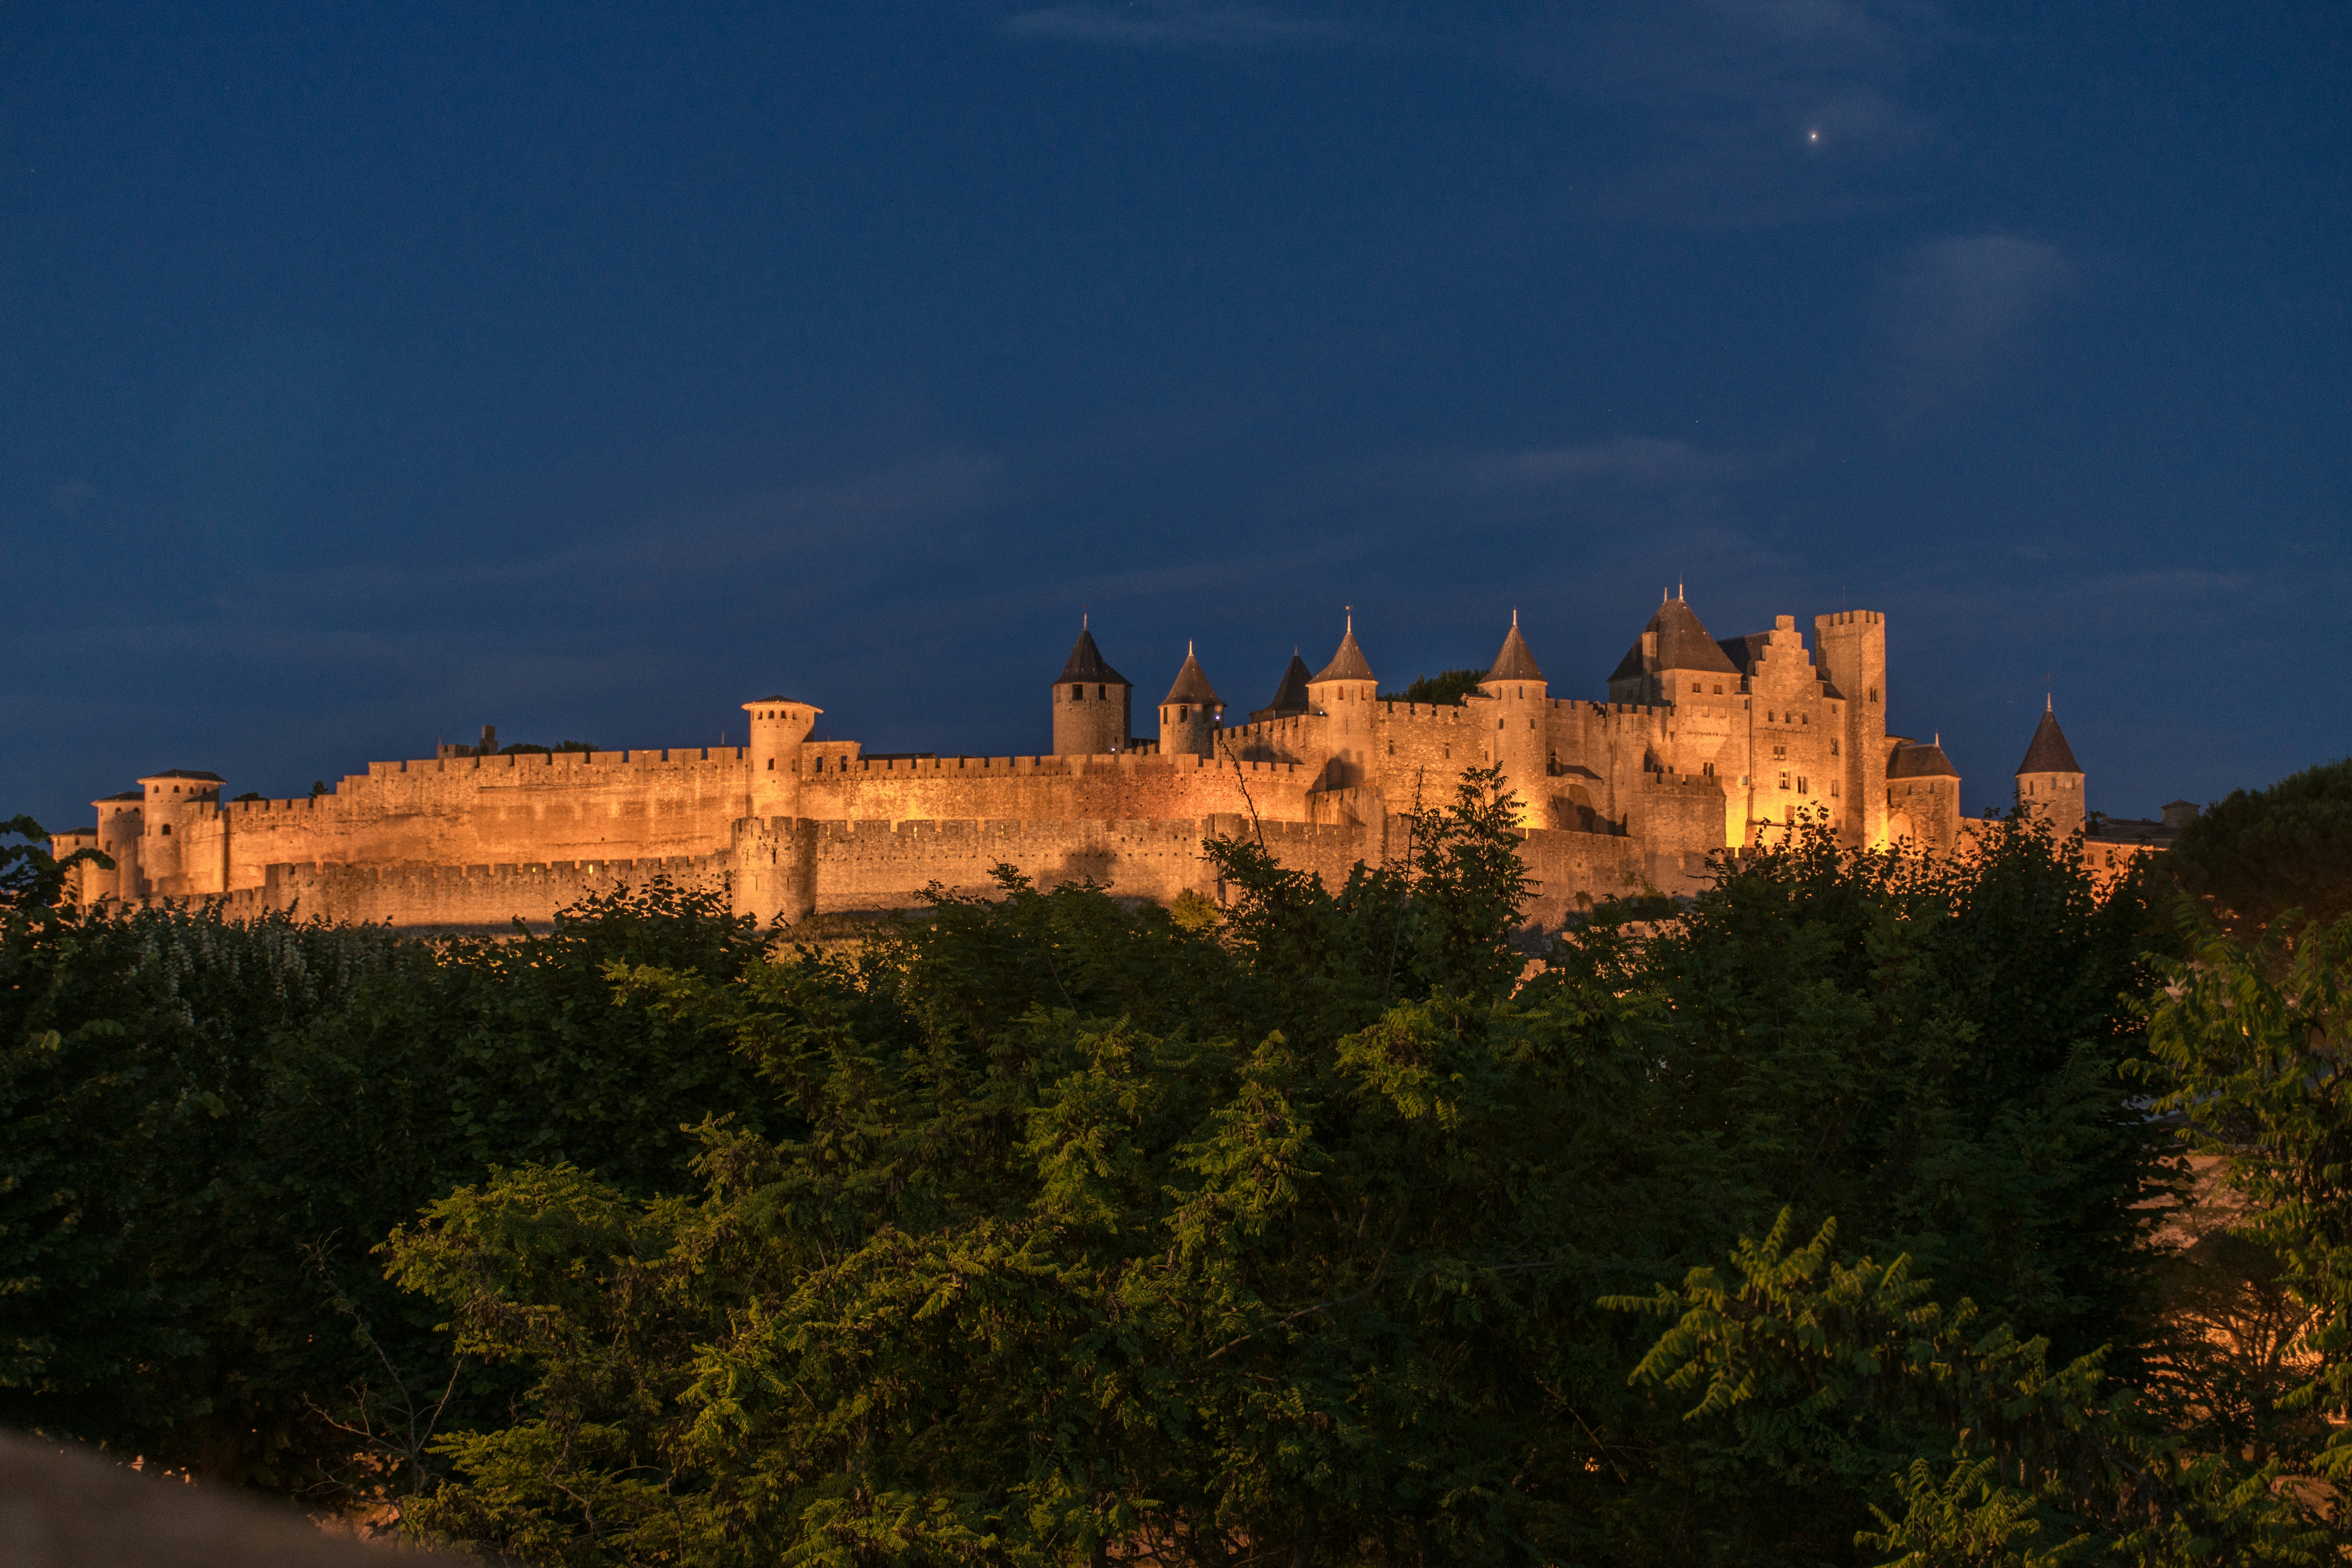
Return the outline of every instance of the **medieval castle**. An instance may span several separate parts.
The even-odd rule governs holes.
[[[1514,619],[1489,669],[1459,705],[1384,700],[1350,622],[1329,662],[1313,673],[1295,655],[1270,703],[1237,724],[1191,653],[1159,706],[1156,738],[1134,736],[1132,689],[1083,629],[1050,693],[1051,755],[865,755],[858,742],[810,739],[820,708],[781,695],[751,701],[747,746],[521,753],[446,745],[435,759],[378,763],[310,799],[224,798],[220,775],[173,768],[97,802],[97,826],[58,835],[54,851],[97,847],[115,867],[78,866],[80,900],[216,900],[231,917],[272,910],[441,931],[544,924],[566,903],[657,875],[726,889],[736,909],[765,920],[914,907],[928,886],[985,892],[992,868],[1007,863],[1045,887],[1089,877],[1120,895],[1171,900],[1184,889],[1223,895],[1199,847],[1206,836],[1257,834],[1279,858],[1338,883],[1353,865],[1402,853],[1405,812],[1449,801],[1465,769],[1496,765],[1516,797],[1537,895],[1528,918],[1551,927],[1592,900],[1633,891],[1689,892],[1703,881],[1710,853],[1783,836],[1802,812],[1822,812],[1843,844],[1953,848],[1963,832],[1958,774],[1939,746],[1887,733],[1885,616],[1859,610],[1815,616],[1811,647],[1790,616],[1767,631],[1717,640],[1677,596],[1664,601],[1608,679],[1606,701],[1557,697]],[[2047,710],[2015,775],[2019,804],[2064,835],[2084,826],[2084,774]]]

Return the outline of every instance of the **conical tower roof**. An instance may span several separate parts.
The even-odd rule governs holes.
[[[1741,672],[1682,598],[1664,600],[1643,630],[1655,634],[1656,668],[1707,671],[1736,676]],[[1637,637],[1610,679],[1626,679],[1645,674],[1641,638]]]
[[[2044,713],[2039,723],[2024,757],[2015,772],[2020,775],[2033,773],[2067,773],[2081,774],[2084,771],[2074,758],[2046,698]]]
[[[1198,662],[1192,647],[1188,641],[1188,652],[1172,686],[1162,700],[1163,704],[1187,704],[1223,707],[1223,700],[1215,692]]]
[[[1317,682],[1335,680],[1373,680],[1373,673],[1352,634],[1352,616],[1350,613],[1341,641],[1330,662],[1311,679]]]
[[[1276,691],[1268,705],[1252,714],[1251,722],[1259,722],[1286,714],[1305,712],[1310,706],[1307,686],[1312,678],[1310,670],[1295,650],[1282,677]]]
[[[1087,681],[1126,685],[1131,685],[1105,661],[1088,629],[1084,625],[1058,680],[1064,682]]]
[[[1541,681],[1546,679],[1534,658],[1519,630],[1517,610],[1513,611],[1511,625],[1499,652],[1484,678],[1487,680],[1522,680]]]

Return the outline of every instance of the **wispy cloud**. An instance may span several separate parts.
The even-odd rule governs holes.
[[[1902,258],[1881,288],[1874,306],[1888,353],[1887,372],[1893,383],[1888,416],[1898,423],[1914,418],[1971,390],[2025,351],[2032,327],[2059,298],[2074,273],[2065,255],[2054,246],[2016,235],[1986,234],[1938,238],[1916,247]]]
[[[1066,40],[1119,47],[1234,48],[1339,42],[1350,37],[1349,29],[1332,20],[1261,5],[1198,4],[1186,0],[1131,0],[1126,4],[1069,4],[1021,13],[1005,22],[1005,30],[1017,36]]]
[[[1922,142],[1929,126],[1906,98],[1908,72],[1937,46],[1946,29],[1934,7],[1915,0],[1606,0],[1601,4],[1548,7],[1513,39],[1512,64],[1624,117],[1622,164],[1586,182],[1591,204],[1605,216],[1706,225],[1758,226],[1832,214],[1857,205],[1867,182]]]

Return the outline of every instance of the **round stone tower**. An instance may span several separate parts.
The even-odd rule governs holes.
[[[1352,609],[1348,613],[1343,637],[1331,660],[1307,683],[1310,713],[1330,719],[1324,731],[1328,751],[1318,789],[1336,789],[1366,784],[1374,739],[1377,682],[1370,665],[1352,634]]]
[[[2049,824],[2054,837],[2062,839],[2082,829],[2085,823],[2084,776],[2055,720],[2050,699],[2045,697],[2045,710],[2016,773],[2017,800],[2020,810],[2028,816]]]
[[[779,695],[742,704],[750,719],[750,738],[746,750],[749,783],[746,815],[758,820],[800,816],[802,746],[822,710]]]
[[[1132,687],[1105,661],[1083,618],[1081,632],[1052,691],[1053,752],[1055,755],[1114,753],[1127,750],[1130,735]]]
[[[1518,820],[1523,826],[1547,826],[1549,763],[1547,681],[1521,635],[1516,610],[1499,653],[1480,682],[1479,690],[1491,703],[1476,707],[1481,718],[1493,718],[1487,742],[1487,760],[1502,769],[1505,785],[1516,794]]]
[[[217,810],[224,781],[215,773],[176,769],[141,777],[141,835],[136,863],[149,896],[184,896],[219,890],[218,838],[213,839],[211,863],[201,863],[190,850],[191,830]]]
[[[1188,653],[1172,686],[1160,706],[1160,749],[1162,755],[1213,756],[1216,733],[1224,707],[1196,659],[1192,644],[1188,642]]]

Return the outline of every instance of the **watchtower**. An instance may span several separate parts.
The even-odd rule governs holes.
[[[2045,696],[2045,710],[2016,773],[2017,801],[2020,810],[2032,818],[2048,823],[2054,837],[2062,839],[2084,828],[2085,818],[2084,790],[2084,775],[2057,722],[2050,697]]]
[[[1524,826],[1549,826],[1546,801],[1549,772],[1548,683],[1519,631],[1517,610],[1498,654],[1478,686],[1492,706],[1479,705],[1480,718],[1493,717],[1487,749],[1488,759],[1502,770],[1505,783],[1517,795],[1517,820]]]
[[[1309,679],[1307,689],[1311,711],[1332,719],[1328,730],[1330,747],[1320,787],[1337,788],[1363,784],[1367,777],[1366,759],[1370,755],[1378,682],[1352,633],[1352,610],[1348,613],[1342,639],[1331,660]]]
[[[1058,755],[1112,753],[1126,751],[1130,735],[1132,687],[1119,673],[1107,664],[1083,617],[1081,632],[1052,691],[1053,753]]]
[[[749,742],[746,748],[748,780],[746,816],[761,819],[800,816],[802,747],[822,709],[778,695],[742,704],[750,719]]]
[[[1885,728],[1886,647],[1885,616],[1880,611],[1847,610],[1814,617],[1814,655],[1831,689],[1843,704],[1839,712],[1843,792],[1849,807],[1841,825],[1843,842],[1855,847],[1877,847],[1889,837],[1888,754]]]
[[[1188,641],[1188,652],[1172,686],[1160,706],[1160,751],[1162,755],[1213,756],[1216,732],[1224,708],[1222,700],[1215,692],[1198,662],[1192,645]]]
[[[212,843],[211,863],[199,863],[189,848],[190,829],[217,809],[224,781],[216,773],[175,769],[142,776],[137,781],[142,793],[138,868],[148,894],[177,896],[220,891],[222,868],[218,864],[218,839]]]

